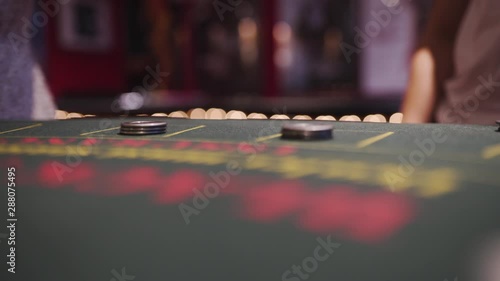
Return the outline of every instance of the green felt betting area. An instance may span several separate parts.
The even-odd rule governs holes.
[[[11,280],[360,280],[467,280],[474,274],[475,254],[487,237],[500,235],[500,133],[495,126],[453,125],[430,124],[424,125],[304,121],[334,124],[333,140],[311,141],[282,140],[280,136],[282,124],[291,120],[200,120],[153,118],[102,119],[88,118],[46,122],[24,121],[0,121],[0,164],[6,186],[8,167],[15,167],[16,219],[15,274],[9,273],[7,235],[0,236],[2,274],[8,273]],[[133,120],[163,120],[168,122],[166,134],[145,136],[127,136],[118,134],[121,122]],[[1,202],[7,202],[7,185],[0,196]],[[3,221],[10,224],[6,205]],[[10,230],[2,226],[1,234]]]

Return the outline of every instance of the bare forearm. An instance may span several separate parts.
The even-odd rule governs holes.
[[[427,48],[423,48],[418,50],[412,58],[409,82],[402,108],[402,112],[404,116],[403,122],[408,123],[425,123],[431,121],[434,106],[436,98],[436,94],[434,74],[435,64],[431,51]]]

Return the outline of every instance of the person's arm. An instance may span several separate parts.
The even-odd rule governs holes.
[[[409,81],[406,93],[401,110],[404,115],[403,123],[423,123],[431,121],[438,96],[443,94],[443,82],[453,74],[453,53],[456,36],[464,14],[470,1],[468,0],[435,0],[428,24],[421,45],[412,58]]]
[[[146,15],[152,27],[149,39],[150,46],[153,54],[158,61],[158,67],[164,72],[171,72],[173,68],[173,60],[171,43],[169,43],[169,35],[175,31],[173,29],[172,16],[169,3],[163,0],[148,0],[144,2],[146,10]],[[157,81],[160,85],[153,90],[168,90],[168,79],[161,79],[161,81]]]

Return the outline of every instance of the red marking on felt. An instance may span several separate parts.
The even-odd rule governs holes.
[[[195,149],[198,149],[210,151],[216,151],[220,150],[220,148],[218,144],[213,142],[202,142],[195,146]]]
[[[36,138],[25,138],[21,140],[21,142],[26,143],[42,143],[40,139]]]
[[[257,150],[255,146],[247,143],[243,143],[238,146],[238,148],[239,152],[248,154],[252,154],[257,152]]]
[[[158,169],[149,167],[139,167],[137,168],[133,168],[122,172],[116,173],[110,177],[108,186],[109,188],[104,192],[108,195],[123,195],[132,193],[143,192],[147,190],[151,189],[158,185],[161,179]]]
[[[64,140],[63,140],[59,138],[51,138],[48,140],[49,144],[54,145],[63,145],[65,144]]]
[[[356,209],[356,218],[349,226],[346,233],[356,240],[360,240],[368,242],[374,242],[386,239],[412,219],[415,214],[415,204],[408,198],[403,195],[386,192],[374,192],[369,194],[363,194],[359,199],[359,203]]]
[[[59,188],[65,185],[76,184],[86,181],[92,180],[95,174],[95,172],[92,166],[86,163],[82,163],[73,168],[61,162],[51,161],[47,161],[42,164],[39,168],[37,177],[39,182],[46,186],[50,188]]]
[[[294,154],[297,152],[297,148],[292,146],[279,146],[274,152],[275,155],[282,156],[286,156]]]
[[[257,150],[258,152],[262,152],[266,150],[267,149],[267,145],[265,144],[258,144],[260,145],[256,145]]]
[[[74,168],[74,170],[70,173],[68,173],[68,181],[71,181],[72,183],[79,182],[86,180],[91,180],[93,179],[95,175],[95,171],[92,165],[85,163],[81,163],[81,164]]]
[[[104,189],[106,195],[119,195],[149,191],[155,202],[161,204],[173,204],[182,202],[195,196],[194,189],[201,190],[210,183],[218,185],[221,189],[220,196],[236,196],[240,204],[237,208],[244,218],[263,223],[275,222],[291,216],[298,227],[307,231],[320,234],[335,233],[356,241],[375,243],[387,239],[411,221],[416,213],[416,205],[412,199],[401,194],[378,191],[361,193],[347,186],[330,186],[317,190],[308,189],[302,181],[294,180],[286,180],[268,183],[263,178],[255,177],[240,178],[228,175],[229,179],[220,172],[209,177],[204,173],[193,170],[179,170],[165,176],[161,170],[153,167],[142,167],[107,173],[84,162],[74,168],[55,161],[46,161],[40,166],[37,176],[38,181],[43,186],[50,188],[59,188],[65,186],[73,186],[77,192],[86,192],[96,188],[98,183],[110,189]],[[19,162],[19,157],[13,159]]]
[[[221,146],[221,150],[228,152],[232,152],[236,150],[236,146],[233,144],[226,143],[225,143],[218,144]]]
[[[86,146],[90,146],[94,145],[98,143],[98,140],[94,138],[88,138],[90,139],[86,139],[81,142],[82,145]]]
[[[357,208],[357,195],[355,191],[345,187],[328,187],[325,190],[311,194],[307,198],[307,203],[304,210],[298,217],[297,221],[298,225],[310,231],[317,232],[329,232],[340,229],[347,226],[355,217],[355,208]]]
[[[201,189],[207,182],[205,177],[199,173],[191,170],[182,170],[175,172],[169,176],[165,177],[160,181],[161,185],[160,189],[155,192],[154,197],[154,202],[161,204],[166,204],[179,203],[185,201],[186,199],[194,197],[193,189]]]
[[[302,183],[298,181],[282,181],[278,182],[272,183],[256,188],[252,188],[243,194],[242,202],[243,212],[243,217],[263,222],[271,222],[276,221],[284,217],[292,214],[300,208],[303,204],[303,199],[306,193],[306,192]]]
[[[308,197],[309,204],[305,207],[304,212],[299,215],[297,223],[301,227],[313,232],[324,233],[329,233],[333,231],[339,232],[356,241],[373,242],[377,242],[388,238],[413,218],[415,211],[414,203],[408,198],[403,195],[386,192],[379,192],[359,193],[353,190],[341,187],[341,188],[332,187],[328,189]]]
[[[175,143],[174,143],[172,147],[172,149],[177,149],[179,150],[187,148],[191,146],[192,144],[192,142],[188,141],[179,141]]]

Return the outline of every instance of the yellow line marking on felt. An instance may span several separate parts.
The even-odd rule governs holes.
[[[6,131],[0,132],[0,134],[4,134],[12,132],[24,130],[37,127],[44,125],[41,123],[37,123],[39,124],[36,124],[20,128],[10,130]]]
[[[341,129],[336,129],[335,127],[334,132],[334,133],[337,132],[341,131],[342,132],[347,132],[364,133],[381,133],[381,131],[377,131],[363,130],[359,129],[357,130]]]
[[[167,138],[178,135],[188,132],[204,128],[207,126],[203,125],[200,125],[202,126],[199,126],[192,128],[181,131],[174,133],[163,136],[165,138]]]
[[[360,148],[364,148],[369,146],[392,135],[395,133],[393,132],[389,132],[373,137],[369,138],[365,140],[358,142],[357,147]]]
[[[413,191],[416,196],[429,198],[443,195],[455,190],[463,179],[460,170],[445,167],[429,168],[422,167],[413,174],[406,177],[399,174],[399,163],[382,162],[372,162],[357,160],[352,160],[347,157],[334,159],[329,157],[318,158],[314,157],[287,156],[277,157],[269,153],[257,154],[253,159],[246,154],[236,160],[234,152],[207,151],[198,149],[184,150],[166,149],[150,147],[97,147],[84,149],[78,144],[59,146],[47,144],[43,145],[21,144],[7,144],[0,146],[0,154],[27,155],[45,155],[55,157],[65,157],[69,155],[84,157],[94,157],[98,159],[110,159],[139,160],[178,163],[207,166],[227,165],[228,161],[235,160],[240,168],[246,171],[261,171],[276,174],[288,179],[294,179],[312,176],[325,180],[347,181],[352,183],[374,185],[388,190],[405,191]],[[438,189],[434,188],[437,182],[443,185]]]
[[[482,152],[482,158],[487,160],[500,156],[500,144],[496,144],[496,145],[489,146],[484,148]]]
[[[84,133],[80,134],[80,136],[84,136],[98,133],[103,132],[114,130],[120,129],[120,127],[116,127],[112,128],[96,131]]]
[[[264,137],[258,138],[254,141],[258,142],[261,142],[277,138],[282,136],[281,132],[280,134],[277,134]]]
[[[405,151],[384,150],[379,147],[376,147],[370,150],[359,150],[354,145],[336,144],[329,144],[326,146],[312,146],[308,144],[296,143],[292,145],[300,149],[327,152],[357,153],[373,155],[396,156],[404,152]],[[457,154],[450,154],[448,155],[433,155],[432,159],[470,165],[486,165],[486,162],[473,159],[474,155],[472,154],[460,154],[460,157],[457,157]],[[214,142],[228,144],[235,144],[246,143],[245,141],[241,140],[235,142],[216,139],[188,139],[190,138],[175,140],[166,138],[164,141],[171,142],[182,140],[187,140],[195,143],[204,142]],[[123,140],[127,137],[121,136],[112,137],[107,135],[101,135],[102,139],[100,140]],[[32,136],[37,138],[44,139],[55,138],[70,139],[76,137],[52,136],[46,136]],[[152,138],[138,137],[134,140],[143,140],[158,141],[164,138]],[[7,135],[2,138],[15,139],[25,138],[27,136],[13,136]],[[279,146],[279,143],[269,143],[271,149]],[[293,144],[287,143],[288,146]]]

